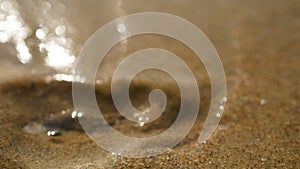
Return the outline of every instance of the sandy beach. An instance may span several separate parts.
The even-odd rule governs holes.
[[[139,137],[150,136],[165,131],[175,121],[179,108],[178,88],[174,81],[162,82],[161,89],[166,91],[169,100],[165,115],[155,121],[142,127],[121,117],[117,112],[112,102],[110,92],[110,77],[118,63],[127,55],[133,52],[150,46],[169,50],[179,55],[191,68],[197,78],[201,97],[200,109],[197,121],[185,139],[171,150],[157,156],[145,158],[127,158],[118,156],[102,149],[91,140],[82,130],[78,121],[64,116],[56,116],[63,111],[67,113],[74,111],[72,100],[72,83],[64,81],[49,80],[44,74],[35,76],[25,74],[33,67],[40,64],[38,60],[28,66],[19,63],[14,59],[5,54],[6,44],[0,44],[0,168],[131,168],[265,168],[280,168],[295,169],[300,168],[300,80],[299,76],[300,70],[300,4],[296,0],[280,1],[215,1],[161,2],[161,6],[157,6],[158,1],[151,1],[145,6],[144,2],[132,0],[123,3],[123,8],[128,14],[146,11],[157,11],[171,13],[185,18],[200,28],[210,39],[218,52],[224,67],[227,83],[227,100],[225,110],[219,126],[210,139],[204,144],[199,144],[197,140],[209,108],[211,89],[208,76],[204,67],[193,52],[183,44],[173,39],[156,35],[146,35],[129,38],[126,52],[120,53],[122,45],[118,44],[108,55],[99,71],[98,78],[105,78],[96,89],[97,98],[106,119],[115,129],[124,134]],[[63,2],[66,6],[71,5],[69,12],[71,22],[78,30],[74,39],[78,46],[78,51],[91,34],[102,25],[117,16],[103,16],[101,20],[96,17],[84,18],[94,13],[99,4],[95,5],[88,3],[82,6],[81,16],[76,16],[76,10],[71,7],[81,3],[77,0],[72,3],[68,1]],[[134,105],[142,107],[148,104],[147,95],[151,89],[156,88],[156,81],[147,84],[141,76],[135,79],[131,92]],[[24,126],[41,124],[50,126],[53,118],[60,131],[54,136],[48,136],[42,127],[41,132],[32,134],[24,131]],[[166,74],[155,78],[167,79]],[[108,6],[113,4],[107,2]]]

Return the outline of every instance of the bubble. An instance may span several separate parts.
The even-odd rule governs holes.
[[[59,36],[64,34],[66,29],[67,28],[63,25],[58,25],[60,26],[56,27],[55,31],[56,35],[60,35]]]
[[[144,126],[144,125],[147,121],[148,123],[149,117],[147,117],[143,116],[146,114],[142,114],[142,115],[138,117],[138,122],[139,126],[142,126],[140,127]]]
[[[71,115],[71,116],[73,119],[77,116],[77,112],[75,111],[73,111]]]
[[[83,114],[82,112],[78,112],[77,117],[80,118],[84,115]]]
[[[145,123],[143,122],[139,122],[139,126],[142,126],[140,127],[144,126]]]
[[[219,105],[219,110],[223,111],[225,107],[223,106],[225,105]]]
[[[37,29],[35,34],[38,39],[44,39],[46,35],[46,33],[41,29]]]
[[[0,42],[2,43],[6,43],[9,39],[8,35],[0,31]]]
[[[17,56],[21,63],[25,64],[26,63],[27,63],[31,61],[32,57],[31,53],[30,53],[28,48],[24,41],[23,40],[19,42],[18,41],[16,48],[18,52],[18,55]]]
[[[23,39],[27,39],[26,38],[29,33],[30,32],[28,28],[24,27],[21,27],[19,31],[19,33],[18,31],[16,35],[20,38]]]
[[[118,31],[118,32],[123,33],[125,33],[126,29],[125,25],[122,23],[120,23],[120,25],[119,23],[117,27]]]
[[[228,102],[227,101],[227,97],[223,97],[222,99],[222,103]]]
[[[23,52],[18,54],[18,59],[19,57],[20,62],[24,64],[30,62],[32,58],[32,55],[28,52]]]
[[[103,84],[103,81],[101,80],[96,80],[96,84],[99,85]]]
[[[47,135],[50,136],[58,136],[62,134],[58,131],[54,130],[51,130],[47,132]]]
[[[5,11],[9,11],[12,10],[12,6],[11,2],[7,1],[5,1],[1,3],[1,9]]]

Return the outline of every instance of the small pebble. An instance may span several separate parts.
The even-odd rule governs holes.
[[[266,104],[266,100],[265,99],[261,99],[260,102],[261,107],[262,106]]]

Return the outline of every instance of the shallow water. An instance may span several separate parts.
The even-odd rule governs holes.
[[[14,158],[24,162],[29,166],[36,166],[28,163],[29,156],[39,159],[38,166],[42,166],[48,163],[50,157],[55,165],[74,166],[74,164],[78,164],[77,160],[82,160],[82,162],[89,163],[85,159],[87,158],[95,163],[97,162],[102,164],[108,153],[95,145],[82,130],[77,118],[83,118],[82,115],[74,114],[71,91],[71,83],[67,82],[59,82],[31,81],[28,79],[2,85],[0,95],[1,101],[0,109],[1,107],[1,137],[7,138],[1,141],[1,149],[8,149],[7,144],[13,144],[13,149],[1,154],[4,157]],[[104,85],[96,87],[97,98],[101,109],[107,122],[117,130],[122,133],[134,137],[147,137],[158,134],[165,130],[172,124],[176,117],[180,98],[176,99],[172,94],[177,89],[171,89],[170,86],[164,90],[171,101],[167,104],[166,111],[163,116],[152,122],[141,126],[124,118],[117,112],[112,103],[111,95],[107,91],[107,86]],[[146,98],[151,89],[140,84],[137,86],[133,85],[131,92],[133,104],[141,108],[147,107],[147,102],[140,98]],[[195,130],[191,137],[196,140],[199,131]],[[22,151],[16,158],[14,155],[16,149],[22,149]],[[62,156],[71,161],[59,161]],[[102,157],[98,159],[94,155]],[[77,157],[73,159],[75,153]],[[32,150],[37,149],[38,151]]]

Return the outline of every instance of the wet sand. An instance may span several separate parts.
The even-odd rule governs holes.
[[[204,6],[194,6],[200,9],[195,13],[187,13],[184,5],[181,12],[170,7],[165,12],[181,14],[188,18],[203,30],[213,42],[219,52],[226,73],[228,89],[228,99],[223,117],[217,130],[205,144],[198,144],[197,141],[208,106],[210,90],[207,78],[203,78],[203,71],[199,70],[196,74],[199,78],[201,97],[201,106],[198,121],[187,137],[171,151],[154,157],[139,159],[130,159],[113,155],[103,150],[90,140],[87,135],[75,127],[70,130],[62,131],[60,136],[50,137],[45,134],[30,134],[23,131],[24,126],[33,121],[43,121],[50,114],[57,113],[67,109],[72,109],[71,84],[64,82],[54,82],[48,83],[38,80],[29,79],[11,80],[7,83],[2,84],[0,88],[0,168],[127,168],[300,168],[300,133],[300,93],[299,89],[300,83],[299,75],[300,69],[300,36],[299,32],[300,26],[300,9],[298,1],[284,1],[264,2],[257,1],[241,2],[231,1],[227,2],[203,2]],[[112,125],[121,132],[140,136],[163,131],[172,122],[172,118],[166,118],[171,121],[160,120],[156,124],[157,128],[151,128],[156,125],[146,126],[144,130],[114,114],[111,118],[109,113],[107,119],[111,121]],[[192,53],[180,48],[172,50],[177,50],[194,70],[203,69],[194,65],[194,61],[186,58]],[[129,48],[128,52],[136,50],[145,46],[150,43],[137,43],[142,40],[138,38],[132,40],[136,46]],[[104,108],[109,112],[115,112],[108,100]],[[107,93],[99,92],[99,99],[107,100]],[[168,114],[172,117],[177,114],[171,107]],[[161,39],[164,43],[160,45],[168,49],[168,41]],[[138,12],[138,4],[136,4],[136,8],[132,7],[131,12]],[[209,11],[205,6],[210,6],[213,11]],[[153,10],[150,3],[147,10]],[[204,21],[208,16],[210,21]],[[130,126],[128,131],[124,126]]]

